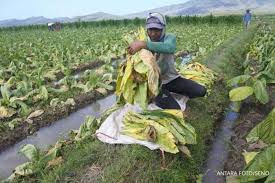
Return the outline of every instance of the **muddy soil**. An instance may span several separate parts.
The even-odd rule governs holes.
[[[244,150],[248,150],[248,146],[246,142],[246,137],[251,130],[264,119],[268,114],[275,106],[275,86],[270,86],[268,90],[269,90],[270,103],[263,105],[253,103],[249,101],[245,102],[242,106],[241,114],[240,118],[233,128],[234,134],[231,139],[231,148],[227,162],[225,166],[225,170],[230,171],[242,171],[245,166],[245,162],[242,153]]]
[[[80,95],[75,97],[74,100],[76,104],[74,106],[70,105],[59,106],[55,107],[48,107],[44,109],[44,113],[40,116],[33,118],[33,123],[31,124],[24,122],[20,123],[16,128],[12,130],[8,130],[0,135],[0,152],[4,150],[6,148],[27,137],[27,136],[32,134],[37,131],[41,128],[45,126],[49,126],[50,125],[56,121],[65,117],[83,107],[94,102],[99,99],[103,98],[112,93],[114,92],[112,91],[107,91],[109,92],[105,95],[104,95],[96,91],[92,91],[92,92]]]

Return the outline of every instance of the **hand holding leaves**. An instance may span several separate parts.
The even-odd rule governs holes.
[[[146,47],[146,43],[145,41],[141,41],[135,40],[137,41],[132,42],[127,49],[129,54],[133,55],[134,54],[142,49],[145,49]]]

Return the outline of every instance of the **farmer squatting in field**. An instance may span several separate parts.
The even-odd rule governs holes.
[[[188,98],[202,97],[206,95],[206,88],[199,84],[191,80],[181,77],[179,73],[175,70],[175,58],[174,54],[176,50],[176,36],[173,34],[166,33],[166,21],[164,16],[159,13],[150,13],[146,20],[146,25],[147,33],[149,37],[146,41],[135,41],[130,44],[128,48],[128,53],[133,55],[134,54],[142,49],[146,49],[152,52],[156,57],[158,65],[160,69],[161,85],[161,89],[158,95],[155,100],[156,105],[164,109],[180,109],[180,106],[170,93],[171,92],[183,95],[190,97]]]

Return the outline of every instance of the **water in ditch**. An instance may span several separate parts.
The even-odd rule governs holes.
[[[20,147],[24,144],[32,144],[41,149],[46,149],[50,145],[54,144],[61,138],[65,139],[70,131],[74,129],[78,129],[83,122],[86,116],[90,115],[98,117],[107,109],[111,107],[115,103],[116,99],[115,95],[110,95],[103,99],[101,99],[71,114],[65,118],[57,121],[50,126],[44,127],[34,134],[19,142],[13,146],[0,153],[0,180],[6,178],[11,174],[15,167],[27,161],[28,161],[24,156],[18,153]]]
[[[210,151],[208,155],[208,159],[207,159],[203,174],[203,178],[202,182],[205,183],[224,183],[226,178],[222,175],[224,168],[225,163],[228,157],[229,149],[229,145],[231,138],[233,134],[232,128],[235,121],[238,119],[239,113],[233,111],[232,108],[236,108],[236,104],[235,103],[231,103],[231,107],[230,105],[231,110],[227,111],[223,120],[218,129]]]

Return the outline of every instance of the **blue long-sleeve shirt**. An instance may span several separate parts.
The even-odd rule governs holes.
[[[166,34],[163,41],[157,42],[152,42],[149,38],[147,42],[147,46],[148,50],[158,53],[163,53],[170,54],[168,53],[173,54],[176,50],[176,36],[173,34]]]
[[[247,22],[251,21],[252,15],[251,13],[245,13],[243,17],[243,21],[246,22]]]

